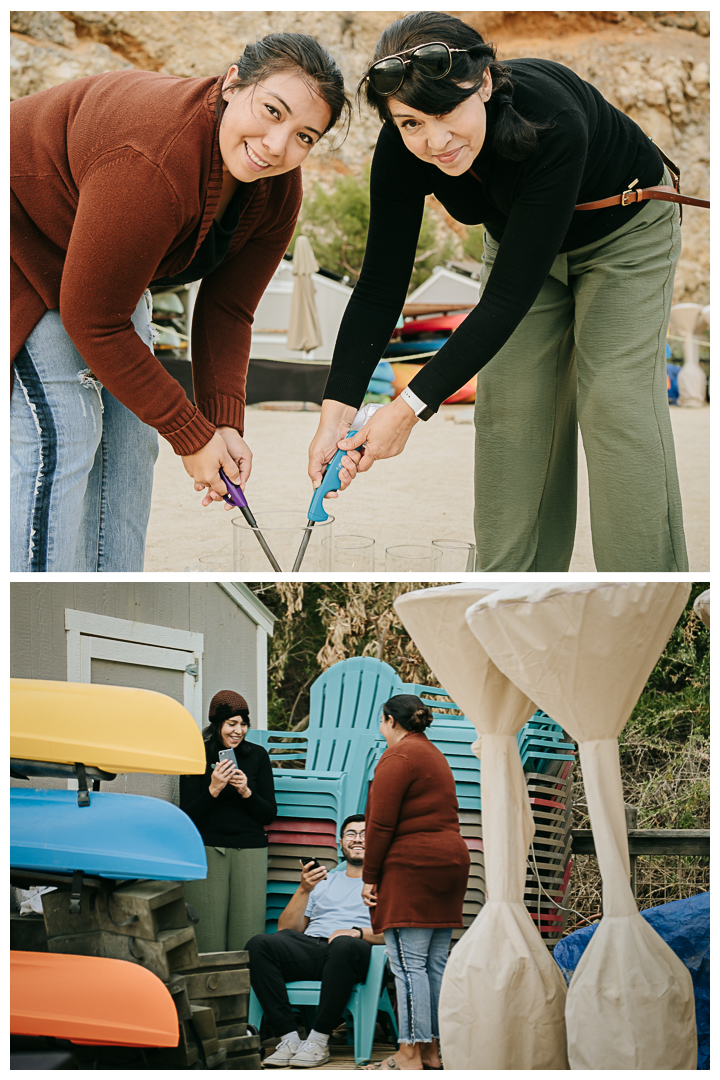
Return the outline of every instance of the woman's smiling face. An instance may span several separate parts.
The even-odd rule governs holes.
[[[450,112],[442,116],[432,116],[414,109],[395,98],[388,99],[388,106],[405,145],[415,156],[438,167],[447,175],[458,176],[469,170],[485,142],[486,130],[485,101],[489,98],[492,86],[490,74],[487,70],[481,88]]]
[[[306,78],[294,70],[274,74],[257,84],[240,89],[224,89],[237,78],[237,67],[233,64],[225,80],[223,95],[228,102],[220,124],[219,142],[224,168],[242,182],[253,182],[262,176],[280,175],[299,166],[330,123],[331,115],[330,107]]]
[[[236,716],[224,721],[220,733],[221,743],[225,748],[234,749],[242,742],[248,730],[248,722],[241,716]]]

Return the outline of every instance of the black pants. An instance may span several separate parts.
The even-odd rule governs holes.
[[[284,984],[298,980],[320,980],[322,984],[318,1009],[313,1026],[316,1031],[329,1035],[340,1022],[354,984],[366,980],[372,947],[369,943],[349,936],[339,936],[330,945],[327,938],[312,937],[294,930],[286,929],[273,934],[255,935],[247,944],[251,984],[275,1035],[280,1037],[296,1029],[296,1023]]]

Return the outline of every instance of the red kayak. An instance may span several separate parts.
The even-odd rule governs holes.
[[[10,1033],[18,1035],[54,1037],[81,1044],[145,1047],[177,1047],[179,1038],[178,1019],[172,996],[158,977],[138,964],[109,958],[36,952],[11,951],[10,980]]]
[[[406,319],[403,326],[397,329],[394,334],[403,338],[408,338],[420,333],[450,333],[462,323],[470,312],[466,312],[457,314],[413,319]]]

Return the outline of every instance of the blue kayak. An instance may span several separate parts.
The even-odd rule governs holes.
[[[438,350],[444,345],[448,338],[447,334],[446,336],[431,339],[392,341],[389,343],[385,351],[384,356],[389,357],[396,357],[421,353],[434,352]]]
[[[119,793],[89,792],[90,806],[78,807],[77,791],[67,790],[13,788],[11,792],[10,825],[11,842],[10,864],[13,869],[67,874],[76,871],[112,879],[144,879],[177,881],[203,879],[208,875],[203,840],[191,819],[176,806],[159,798]]]

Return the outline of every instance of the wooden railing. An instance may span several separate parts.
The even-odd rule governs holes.
[[[710,830],[642,829],[637,829],[637,809],[625,803],[625,808],[631,875],[630,879],[633,895],[637,897],[636,882],[636,861],[638,856],[656,856],[669,855],[692,856],[710,856]],[[594,837],[591,829],[572,830],[572,854],[596,855]]]

